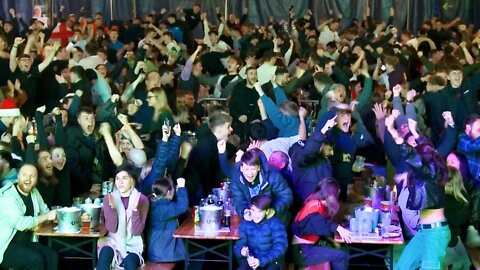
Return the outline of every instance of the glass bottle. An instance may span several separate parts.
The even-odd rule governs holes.
[[[211,195],[208,195],[207,200],[207,205],[211,205],[215,204],[215,202],[213,198],[213,195],[209,194]]]
[[[220,196],[218,202],[217,200],[217,205],[221,207],[224,205],[224,201],[223,196]]]
[[[223,204],[224,210],[224,222],[223,222],[225,227],[230,227],[231,223],[231,211],[230,207],[231,207],[229,202],[228,200]]]

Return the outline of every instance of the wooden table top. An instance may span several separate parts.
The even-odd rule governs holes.
[[[402,234],[401,233],[399,237],[394,237],[384,238],[382,237],[377,239],[367,238],[369,237],[363,238],[360,236],[354,237],[352,238],[352,242],[349,244],[367,244],[388,245],[395,245],[402,244],[404,243],[404,239]],[[345,243],[341,238],[338,233],[335,233],[335,239],[334,237],[335,242],[341,243]]]
[[[173,236],[176,238],[197,239],[220,240],[238,240],[239,238],[238,226],[240,221],[240,216],[232,216],[231,221],[230,232],[220,232],[206,233],[195,231],[195,226],[192,219],[189,218],[183,222],[179,228],[174,232]]]
[[[45,223],[43,224],[34,231],[35,234],[39,236],[44,236],[65,237],[71,237],[98,238],[103,236],[106,235],[107,231],[104,226],[104,224],[99,224],[99,228],[97,232],[91,232],[87,234],[77,233],[64,233],[58,232],[54,229],[57,225],[56,223],[48,222],[50,223]]]

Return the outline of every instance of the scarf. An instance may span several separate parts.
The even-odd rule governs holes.
[[[110,246],[115,252],[115,256],[112,262],[115,266],[119,266],[128,253],[133,253],[137,254],[140,260],[140,265],[144,265],[144,261],[142,257],[143,247],[143,240],[141,235],[133,235],[131,230],[132,226],[132,202],[140,200],[141,193],[134,188],[131,192],[127,209],[124,208],[119,191],[115,189],[112,193],[115,202],[114,202],[118,216],[117,232],[109,232],[108,235],[101,240],[99,240],[99,252],[100,252],[102,246]],[[101,241],[104,244],[100,244]]]

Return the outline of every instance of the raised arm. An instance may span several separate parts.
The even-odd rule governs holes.
[[[14,73],[17,67],[17,60],[18,46],[24,42],[26,40],[20,37],[16,37],[14,41],[14,43],[10,53],[9,67],[11,72]]]
[[[145,75],[144,73],[140,73],[140,74],[134,82],[128,86],[128,87],[123,93],[121,97],[121,101],[125,104],[129,102],[129,101],[132,97],[135,90],[140,83],[145,79]]]
[[[105,122],[100,125],[99,132],[103,137],[108,149],[109,154],[115,166],[117,167],[121,166],[124,160],[123,157],[120,152],[116,146],[111,132],[111,128],[109,123]]]
[[[187,81],[190,79],[193,66],[193,64],[199,53],[201,52],[202,48],[201,46],[197,46],[197,48],[194,53],[190,56],[182,70],[180,77],[182,81]]]
[[[52,45],[52,49],[48,55],[44,60],[44,61],[39,64],[38,67],[40,73],[52,62],[58,50],[61,46],[62,45],[58,42],[55,42],[53,46]]]

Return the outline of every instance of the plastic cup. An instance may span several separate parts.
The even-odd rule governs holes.
[[[358,232],[358,223],[356,218],[351,218],[350,221],[349,227],[350,231],[354,232]]]
[[[87,221],[82,221],[81,224],[81,233],[84,234],[88,234],[90,233],[90,229],[91,221],[89,220]]]
[[[372,207],[372,198],[368,197],[364,197],[364,204],[369,206]]]

